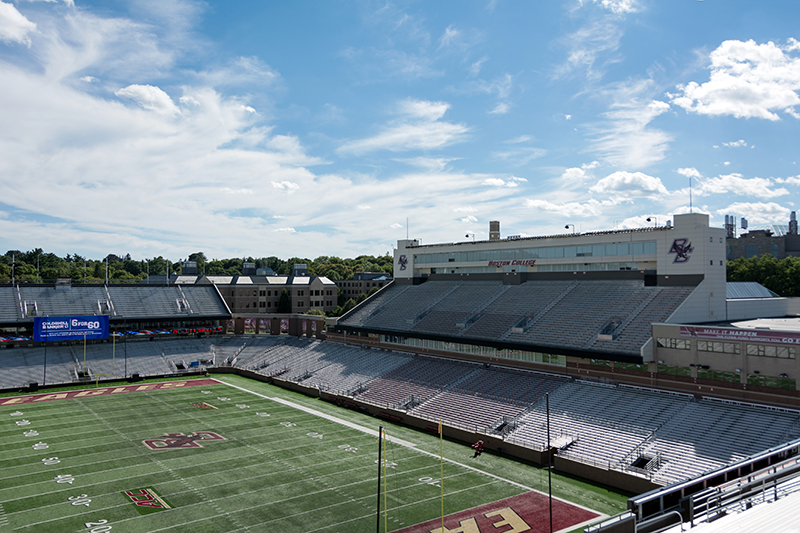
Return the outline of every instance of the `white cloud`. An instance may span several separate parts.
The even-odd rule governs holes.
[[[272,231],[276,232],[295,233],[297,233],[296,232],[295,228],[291,227],[283,227],[281,228],[277,228]]]
[[[368,205],[358,205],[357,208],[361,210],[368,210],[372,209],[372,207]]]
[[[31,41],[28,33],[36,31],[36,24],[32,22],[19,12],[15,6],[4,2],[0,2],[0,41],[10,42],[14,42],[31,47]]]
[[[565,114],[564,116],[565,120],[571,120],[572,116],[568,114]]]
[[[228,187],[223,187],[225,188],[220,189],[227,194],[240,194],[251,195],[253,194],[253,190],[248,188],[232,189]]]
[[[611,164],[629,168],[644,168],[664,159],[668,144],[672,139],[671,135],[648,126],[655,118],[668,111],[670,107],[667,103],[655,100],[643,102],[637,98],[637,93],[646,92],[650,82],[636,83],[629,87],[623,86],[617,90],[610,111],[603,115],[609,120],[606,124],[596,127],[593,142],[593,149]]]
[[[399,229],[404,227],[404,225],[399,223],[394,223],[389,226],[392,229]]]
[[[487,178],[481,184],[496,187],[510,187],[508,188],[518,187],[522,183],[527,182],[527,179],[518,177],[513,176],[506,180],[499,178]]]
[[[588,164],[584,164],[580,167],[567,168],[562,174],[559,179],[563,187],[573,187],[586,182],[592,178],[591,172],[587,172],[597,167],[598,163],[596,161]]]
[[[555,203],[539,199],[533,200],[529,199],[524,202],[526,207],[550,213],[555,213],[567,217],[596,217],[602,214],[602,207],[604,204],[595,200],[590,200],[584,203],[576,202]]]
[[[462,124],[456,124],[440,121],[449,107],[448,103],[406,99],[399,104],[398,108],[401,115],[400,119],[393,121],[380,133],[373,137],[344,143],[337,151],[344,153],[360,154],[377,150],[403,151],[414,150],[429,150],[442,148],[465,140],[470,128]]]
[[[451,161],[455,161],[461,158],[446,158],[418,157],[413,158],[398,158],[393,160],[406,163],[415,166],[433,171],[443,171]]]
[[[784,178],[779,178],[775,179],[776,183],[791,185],[800,185],[800,176],[796,176],[792,177]]]
[[[726,162],[723,162],[724,167],[725,166],[729,166],[731,163],[728,161],[724,161]]]
[[[701,176],[700,172],[696,168],[690,167],[685,168],[680,168],[676,171],[680,174],[686,177],[696,178],[700,178]]]
[[[725,146],[730,147],[747,147],[748,143],[744,140],[741,139],[737,141],[727,142],[725,142],[721,143]]]
[[[720,216],[733,213],[746,218],[751,225],[757,224],[784,223],[789,217],[791,210],[773,202],[768,203],[752,202],[732,203],[727,207],[716,210],[716,214]]]
[[[300,185],[296,183],[288,181],[279,181],[281,182],[272,181],[271,184],[273,188],[280,190],[284,190],[292,192],[299,189]]]
[[[493,109],[489,111],[489,114],[499,115],[506,114],[510,109],[510,105],[504,102],[499,102]]]
[[[533,140],[533,137],[529,135],[523,135],[504,141],[507,144],[516,144],[528,142]]]
[[[168,115],[173,115],[181,113],[168,94],[161,89],[155,86],[134,84],[123,88],[113,93],[121,98],[127,98],[133,100],[145,109]]]
[[[439,38],[440,48],[449,46],[455,40],[459,37],[460,31],[456,29],[452,24],[445,29],[443,35]]]
[[[741,174],[734,173],[727,175],[722,175],[715,178],[707,178],[701,181],[697,192],[702,195],[719,194],[734,194],[744,196],[754,196],[760,198],[772,198],[789,194],[789,191],[783,188],[773,189],[773,184],[772,180],[765,178],[753,178],[749,179],[743,178]]]
[[[485,56],[480,59],[474,62],[469,66],[468,71],[472,77],[476,77],[479,75],[483,65],[487,60],[488,62],[488,57]]]
[[[782,47],[772,42],[758,44],[752,40],[747,41],[727,40],[710,54],[710,80],[702,84],[694,82],[678,86],[680,93],[670,96],[673,103],[691,112],[709,115],[731,115],[738,118],[762,118],[775,121],[780,118],[776,111],[782,111],[793,116],[797,114],[793,107],[800,104],[800,98],[796,92],[800,87],[800,58],[791,54],[798,50],[794,41]]]
[[[463,207],[459,207],[453,208],[453,211],[458,213],[459,212],[465,212],[469,213],[476,212],[479,210],[477,208],[470,206],[461,206]]]
[[[590,23],[562,39],[562,43],[569,49],[566,61],[555,70],[555,75],[558,79],[578,72],[582,73],[590,80],[596,80],[603,76],[604,63],[598,67],[601,58],[614,53],[619,49],[623,31],[618,25],[609,20],[601,19]],[[612,62],[614,58],[609,58],[605,61]]]
[[[408,117],[421,119],[427,121],[435,121],[443,117],[449,108],[449,104],[441,101],[436,102],[412,99],[409,98],[400,102],[398,106],[399,113]]]
[[[668,194],[668,191],[659,178],[647,175],[640,172],[635,172],[617,171],[598,181],[598,183],[589,189],[591,192],[617,195],[622,198],[644,197],[655,198]]]
[[[461,222],[468,223],[473,223],[478,221],[478,220],[475,216],[471,215],[467,215],[466,217],[460,219]]]
[[[593,0],[594,3],[599,5],[615,14],[620,14],[633,13],[638,11],[638,4],[637,0]]]
[[[95,83],[99,81],[98,78],[96,78],[92,76],[83,76],[85,77],[81,77],[80,80],[89,83]]]
[[[520,167],[527,164],[533,160],[542,157],[547,154],[547,150],[541,148],[531,147],[521,147],[503,151],[496,151],[491,154],[493,158],[509,162],[513,166]]]

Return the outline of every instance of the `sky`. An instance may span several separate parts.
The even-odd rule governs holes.
[[[722,227],[725,215],[747,218],[750,224],[787,224],[800,188],[800,28],[800,3],[783,0],[642,0],[322,1],[64,0],[58,1],[0,0],[0,251],[38,248],[61,255],[185,258],[199,250],[211,258],[352,256],[391,254],[398,239],[417,238],[424,244],[487,239],[489,220],[500,220],[502,237],[563,234],[605,230],[665,224],[675,213],[708,213],[712,226]]]

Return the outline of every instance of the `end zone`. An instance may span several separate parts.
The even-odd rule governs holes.
[[[501,531],[515,532],[547,533],[549,529],[549,507],[547,495],[536,492],[530,492],[445,516],[443,531],[441,518],[436,519],[394,531],[398,533],[478,533],[496,532],[501,528],[509,527]],[[558,532],[570,531],[588,524],[603,515],[558,499],[553,498],[553,531]]]
[[[6,398],[0,398],[0,407],[8,405],[19,405],[49,401],[77,398],[103,396],[146,391],[171,390],[197,386],[205,386],[221,384],[219,380],[208,378],[190,380],[162,382],[156,383],[87,389],[46,394],[40,394]]]

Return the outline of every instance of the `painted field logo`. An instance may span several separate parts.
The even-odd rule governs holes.
[[[172,508],[172,506],[152,488],[141,488],[122,492],[136,506],[138,511],[142,514],[146,514]]]
[[[202,409],[217,409],[217,408],[211,405],[204,402],[195,402],[189,404],[193,406]]]
[[[169,449],[203,448],[199,441],[204,441],[227,440],[219,434],[206,431],[199,431],[185,435],[182,433],[171,433],[151,439],[147,439],[142,441],[145,446],[152,450]]]

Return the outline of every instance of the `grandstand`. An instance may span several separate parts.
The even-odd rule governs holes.
[[[304,318],[292,317],[291,335],[280,334],[281,328],[258,329],[273,335],[217,335],[198,338],[135,332],[101,343],[15,343],[27,347],[0,351],[0,388],[22,389],[32,382],[52,384],[101,379],[178,374],[193,370],[241,373],[421,429],[432,429],[441,421],[448,435],[462,440],[481,438],[488,449],[542,463],[552,453],[558,469],[631,491],[665,487],[718,470],[800,438],[800,397],[797,390],[797,333],[746,329],[727,319],[729,310],[739,319],[754,319],[757,314],[797,321],[800,304],[765,294],[759,301],[725,299],[724,271],[715,258],[723,251],[715,229],[702,226],[702,217],[694,214],[675,226],[642,231],[475,244],[421,245],[407,241],[398,247],[396,273],[408,266],[407,272],[328,326],[327,340],[301,338],[311,333],[295,326]],[[231,313],[213,285],[176,286],[0,287],[0,326],[23,335],[36,316],[108,315],[113,329],[175,329],[198,324],[216,325],[241,317]],[[520,259],[476,261],[486,251],[540,259],[524,259],[525,270],[515,271]],[[758,384],[763,376],[789,384],[783,390]],[[712,368],[722,377],[709,380]],[[679,262],[675,242],[685,257]]]

